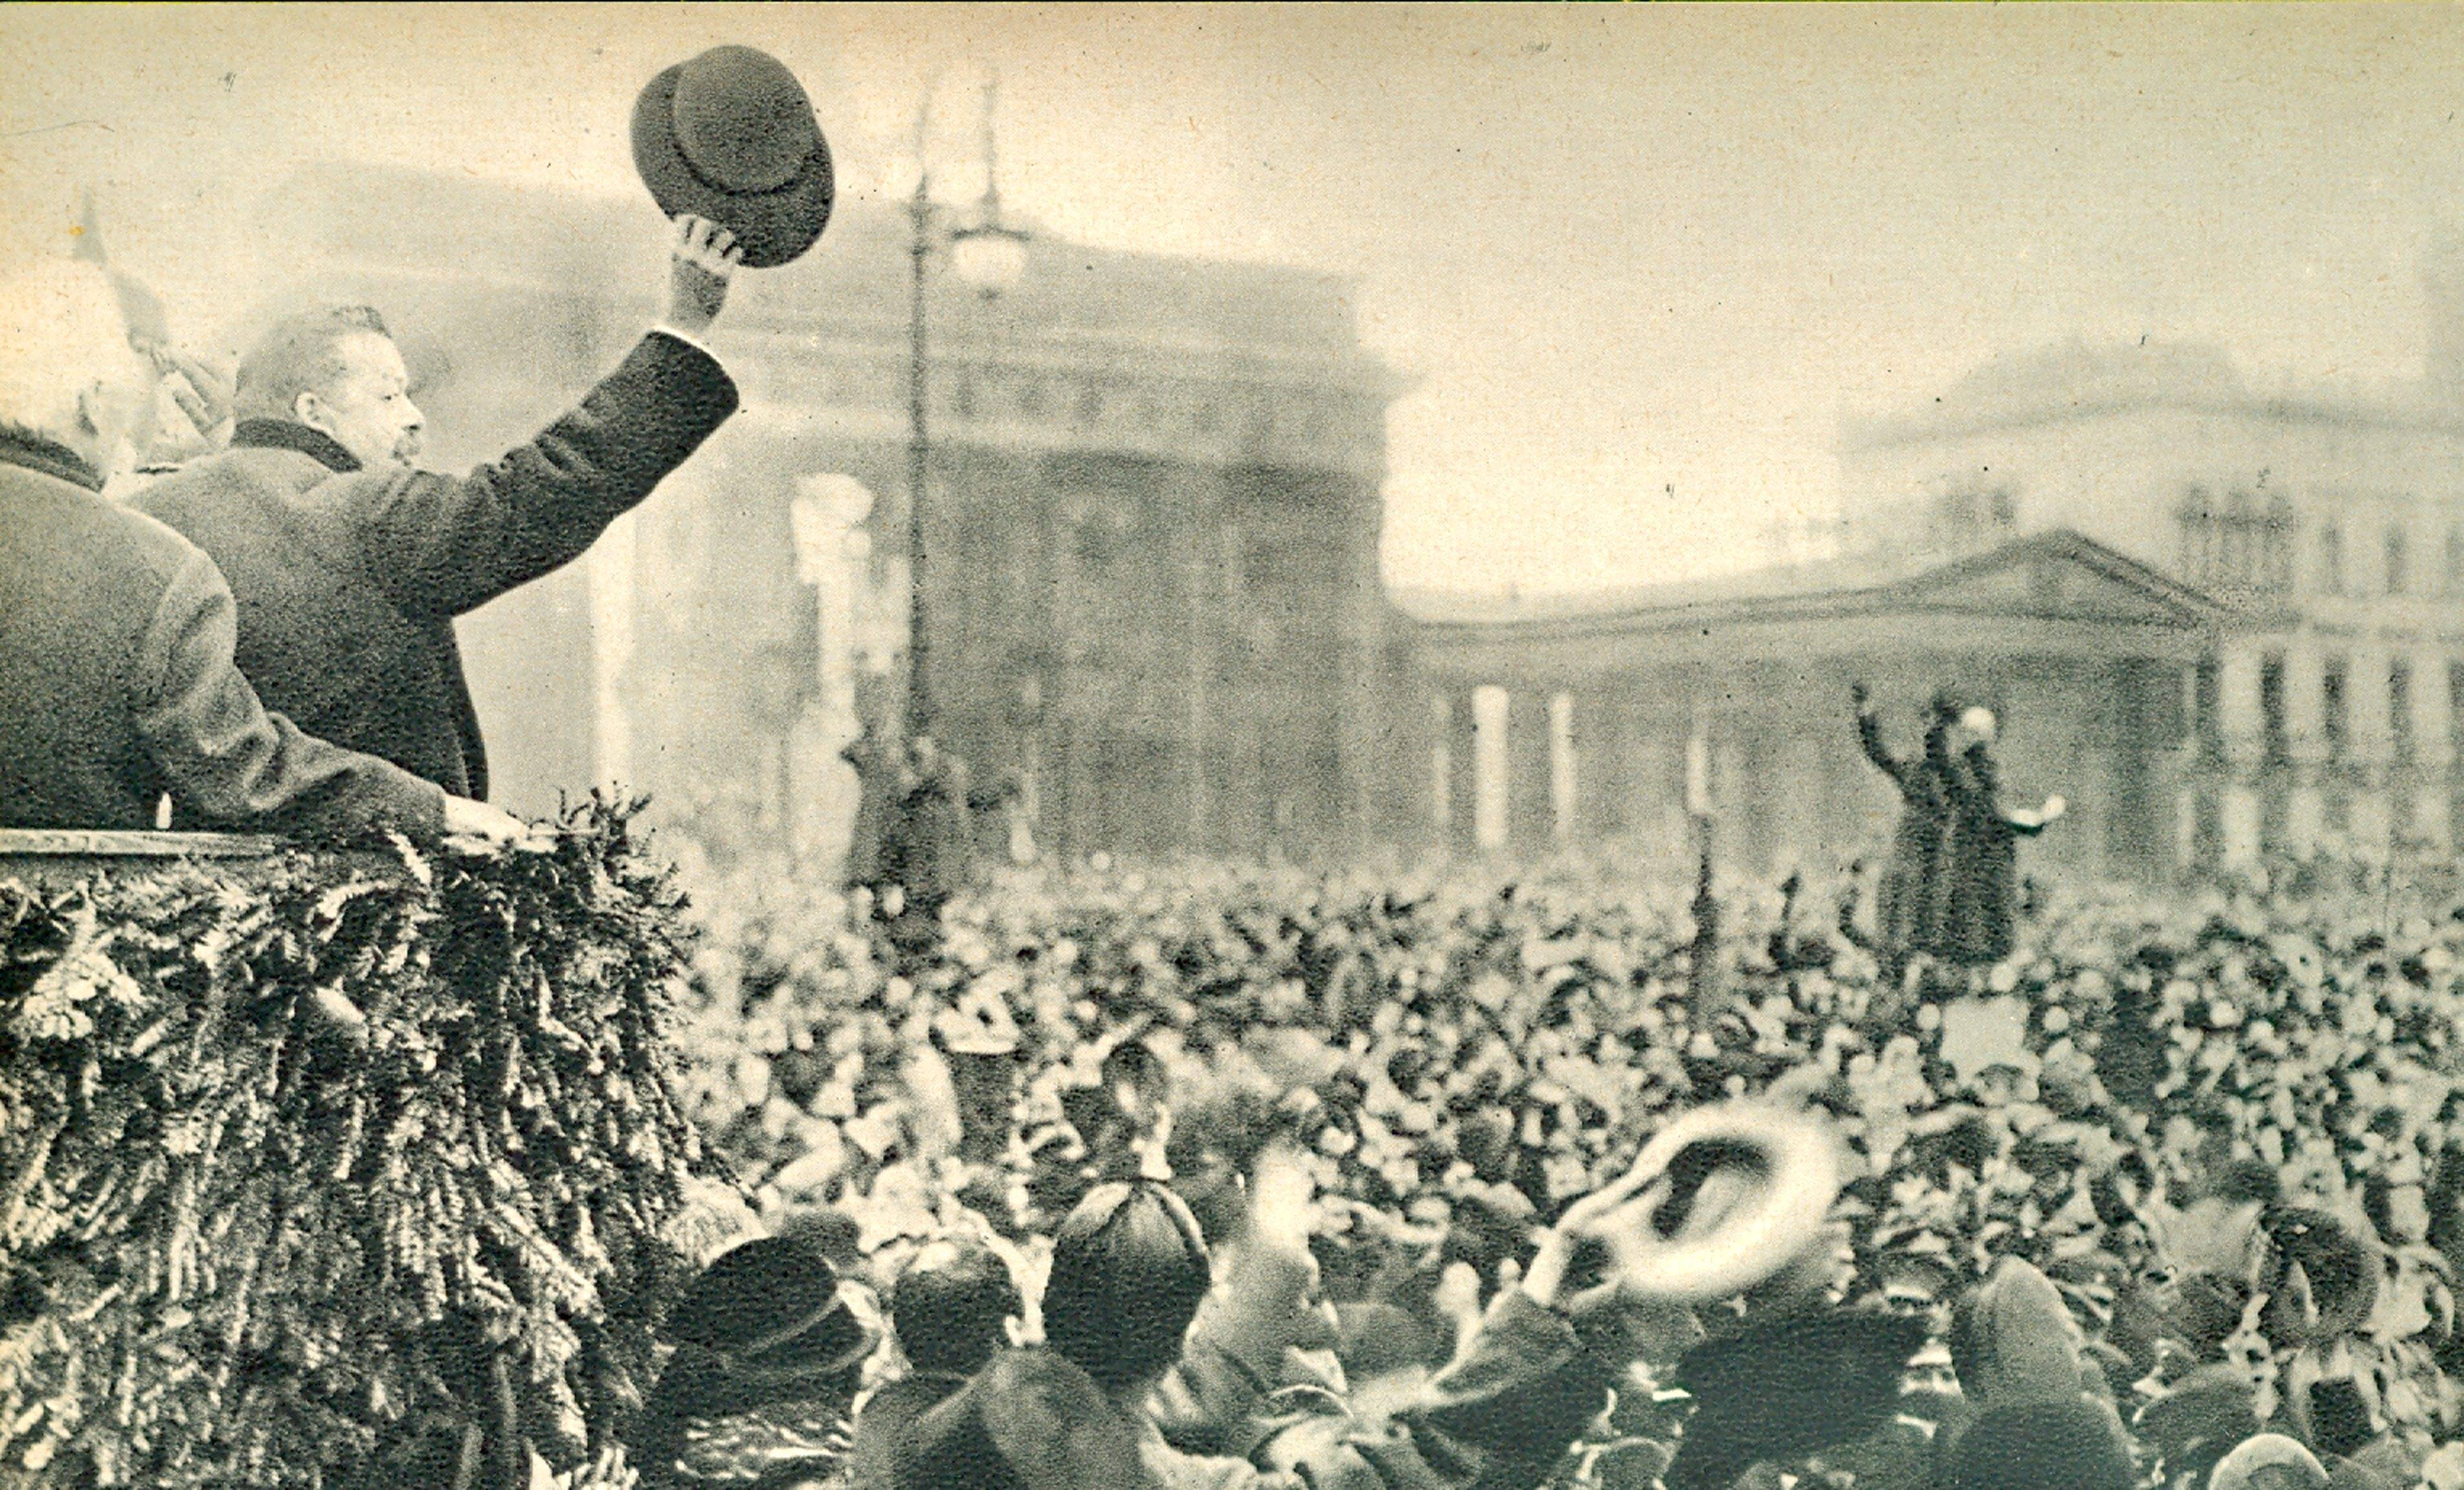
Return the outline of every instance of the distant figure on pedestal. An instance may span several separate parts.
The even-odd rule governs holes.
[[[1950,823],[1950,756],[1947,738],[1957,712],[1947,696],[1936,694],[1921,759],[1903,761],[1890,755],[1865,685],[1852,686],[1859,742],[1868,759],[1899,787],[1903,804],[1891,856],[1881,875],[1877,905],[1877,949],[1884,986],[1897,991],[1913,954],[1933,950],[1942,917],[1941,874]]]
[[[841,751],[841,757],[857,773],[858,801],[850,836],[843,883],[849,888],[863,887],[879,892],[889,880],[887,840],[894,811],[907,791],[902,780],[905,754],[868,719],[860,735]]]
[[[2014,944],[2014,920],[2019,899],[2015,859],[2017,839],[2035,836],[2066,813],[2065,800],[2052,795],[2039,811],[2006,810],[1998,804],[1999,774],[1989,753],[1997,724],[1990,710],[1970,709],[1959,721],[1971,739],[1962,754],[1965,766],[1951,769],[1946,776],[1951,805],[1944,917],[1936,953],[1947,965],[1970,967],[1993,964],[2010,955]]]
[[[932,735],[918,734],[911,749],[907,789],[890,839],[890,873],[904,888],[910,909],[928,917],[937,916],[940,908],[968,878],[973,859],[973,828],[968,814],[967,771],[962,761],[941,751]]]

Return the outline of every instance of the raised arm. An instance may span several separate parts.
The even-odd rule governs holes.
[[[1865,686],[1860,683],[1852,687],[1852,701],[1857,711],[1856,726],[1860,746],[1870,762],[1905,790],[1911,787],[1908,764],[1892,756],[1883,740],[1877,713]]]
[[[337,513],[359,537],[369,579],[406,608],[457,616],[583,555],[614,519],[641,502],[737,409],[738,390],[715,359],[694,339],[711,325],[724,297],[736,250],[713,247],[711,225],[686,218],[671,258],[669,313],[608,377],[534,440],[459,479],[424,471],[368,471],[339,476],[318,488],[311,500]]]

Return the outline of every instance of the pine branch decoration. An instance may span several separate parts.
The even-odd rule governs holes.
[[[688,1262],[658,1240],[702,1154],[671,1094],[671,994],[684,963],[680,895],[627,835],[632,805],[595,800],[570,814],[553,850],[477,858],[298,853],[249,879],[195,869],[112,875],[56,894],[0,881],[0,1480],[35,1485],[353,1484],[425,1414],[458,1410],[454,1362],[429,1343],[448,1320],[468,1326],[519,1382],[524,1435],[570,1464],[619,1421],[649,1371],[654,1302]],[[365,1021],[358,1041],[339,1041],[318,1014],[343,996]]]

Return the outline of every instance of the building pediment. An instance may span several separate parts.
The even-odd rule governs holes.
[[[2067,529],[2026,537],[1980,554],[1912,573],[1896,569],[1887,556],[1740,574],[1593,597],[1576,595],[1501,603],[1424,594],[1399,597],[1404,608],[1431,628],[1529,632],[1679,629],[1710,620],[1742,621],[1811,616],[1914,612],[2042,617],[2129,624],[2207,627],[2235,624],[2243,611]]]
[[[2241,613],[2234,607],[2071,531],[2058,530],[2026,537],[1967,559],[1956,561],[1865,593],[1869,602],[1885,606],[1903,604],[1988,615],[2022,615],[2141,625],[2219,626],[2232,624]]]
[[[2075,533],[2057,530],[2018,539],[1988,552],[1913,573],[1891,573],[1885,559],[1829,563],[1815,569],[1765,571],[1622,595],[1589,608],[1571,597],[1548,601],[1546,613],[1518,616],[1498,606],[1449,613],[1444,603],[1422,598],[1407,606],[1421,621],[1424,653],[1439,669],[1491,671],[1524,666],[1553,673],[1720,657],[1808,657],[1826,653],[1910,649],[1944,652],[2196,655],[2217,631],[2261,621]]]

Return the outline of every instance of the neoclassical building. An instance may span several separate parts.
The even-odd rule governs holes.
[[[1868,685],[1897,754],[1918,754],[1925,704],[1937,688],[1996,710],[2006,732],[1995,752],[2012,805],[2034,805],[2058,792],[2076,806],[2028,852],[2033,868],[2096,877],[2153,877],[2176,856],[2178,800],[2190,776],[2182,680],[2239,620],[2212,599],[2077,534],[2056,531],[2015,539],[1980,554],[1917,568],[1866,557],[1618,594],[1485,607],[1418,600],[1437,745],[1427,801],[1441,834],[1458,848],[1529,853],[1580,844],[1671,871],[1692,861],[1695,815],[1706,817],[1721,867],[1769,875],[1797,866],[1833,873],[1887,846],[1900,803],[1896,791],[1859,753],[1851,688]]]
[[[1345,854],[1413,829],[1415,804],[1389,767],[1412,639],[1384,600],[1377,570],[1387,405],[1399,383],[1359,344],[1346,280],[1294,271],[1106,252],[1042,237],[1016,290],[987,301],[935,268],[928,301],[933,471],[924,495],[931,678],[942,734],[984,778],[1015,780],[1046,844],[1069,851]],[[909,230],[903,211],[850,200],[806,260],[740,277],[713,342],[745,392],[743,412],[579,565],[475,613],[461,627],[503,798],[536,811],[599,781],[649,789],[671,816],[724,819],[826,857],[843,844],[854,780],[838,756],[863,712],[887,701],[907,628]],[[524,437],[587,387],[649,322],[662,271],[661,227],[650,206],[358,168],[305,173],[275,188],[263,220],[293,272],[253,298],[260,313],[314,297],[379,305],[406,346],[432,428],[428,463],[458,471]]]
[[[2067,348],[1988,365],[1909,415],[1848,423],[1840,439],[1842,518],[1829,560],[1649,591],[1502,607],[1407,600],[1424,623],[1430,718],[1442,731],[1426,799],[1432,822],[1456,842],[1497,847],[1614,840],[1681,853],[1689,804],[1708,806],[1731,862],[1842,864],[1887,843],[1893,794],[1850,745],[1847,685],[1861,676],[1890,707],[1903,749],[1914,749],[1920,704],[1939,685],[1998,708],[2012,798],[2067,797],[2072,816],[2029,849],[2033,863],[2102,876],[2158,878],[2187,868],[2325,849],[2385,860],[2450,853],[2464,831],[2464,405],[2428,389],[2370,399],[2261,396],[2218,353],[2163,347]]]
[[[1970,551],[2054,525],[2072,528],[2215,597],[2244,618],[2185,681],[2194,746],[2192,858],[2244,862],[2263,852],[2336,848],[2377,859],[2447,851],[2454,843],[2464,714],[2464,406],[2426,387],[2367,398],[2260,395],[2219,355],[2191,348],[2071,348],[1985,367],[1916,415],[1850,426],[1842,440],[1843,495],[1853,546],[1901,545],[1922,559]]]

